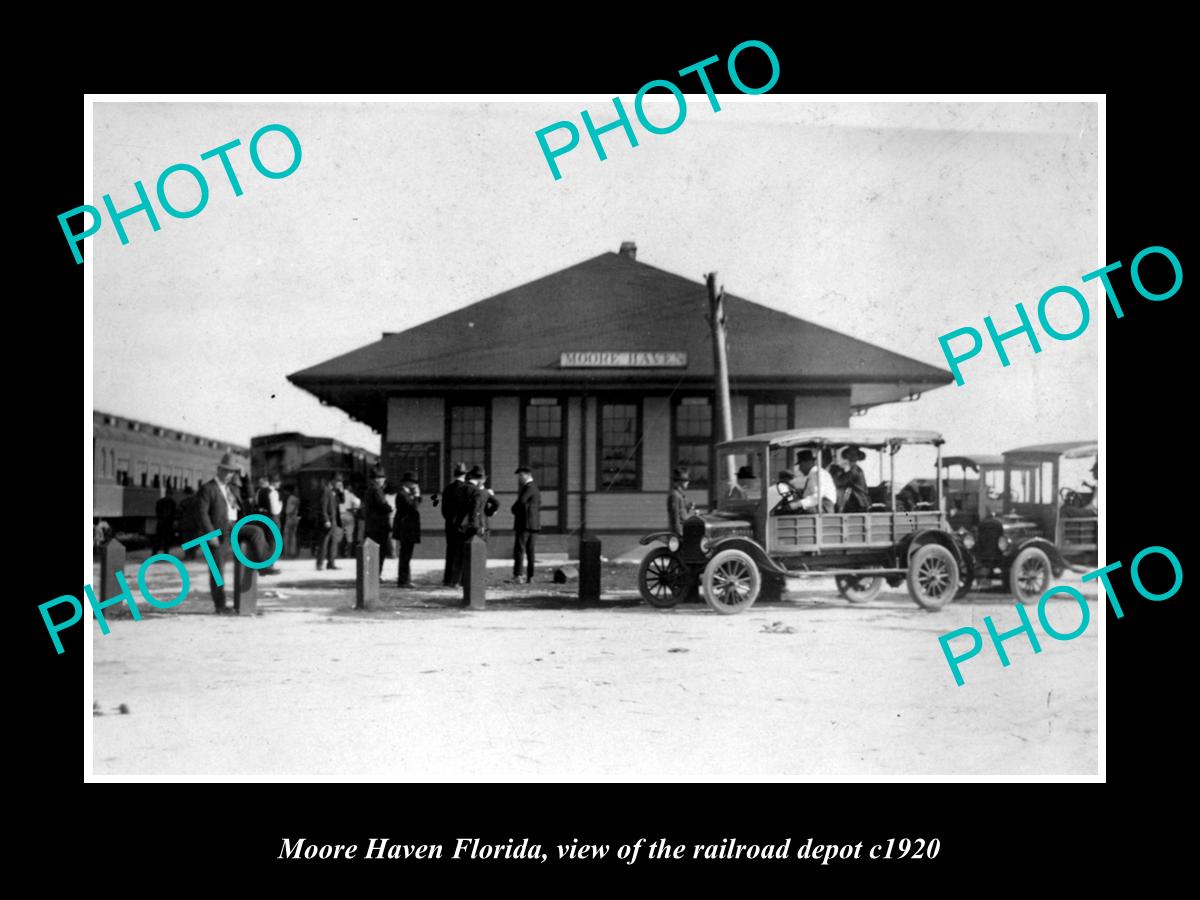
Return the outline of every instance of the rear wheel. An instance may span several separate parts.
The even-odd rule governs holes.
[[[864,603],[875,599],[881,591],[885,580],[882,576],[836,576],[835,580],[840,594],[852,603]]]
[[[907,581],[910,594],[917,604],[928,610],[938,610],[953,599],[960,585],[959,567],[953,552],[938,544],[928,544],[919,548],[910,559]]]
[[[1023,604],[1035,604],[1050,586],[1052,569],[1050,559],[1044,551],[1036,547],[1027,547],[1019,552],[1010,567],[1009,578],[1010,589],[1015,597]]]
[[[709,562],[704,570],[703,581],[706,603],[716,612],[727,615],[739,613],[751,607],[757,598],[761,587],[762,579],[758,567],[752,558],[743,551],[731,549],[717,553]]]
[[[641,596],[647,603],[657,608],[664,609],[673,607],[683,600],[687,592],[687,580],[685,568],[667,547],[659,546],[650,551],[644,558],[639,568],[638,577],[638,585]]]

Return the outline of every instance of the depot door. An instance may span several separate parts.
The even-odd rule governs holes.
[[[541,527],[543,532],[560,533],[565,519],[565,484],[564,407],[559,398],[531,397],[525,400],[522,411],[521,458],[529,465],[541,495]]]

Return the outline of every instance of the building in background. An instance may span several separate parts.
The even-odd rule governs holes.
[[[235,463],[246,469],[250,462],[249,450],[239,445],[101,411],[93,411],[93,517],[106,519],[117,533],[152,535],[155,528],[155,504],[170,486],[177,494],[187,487],[195,488],[214,476],[217,463],[225,453],[231,453]]]
[[[606,253],[494,296],[289,376],[290,381],[381,433],[383,463],[393,481],[405,468],[416,471],[425,494],[444,486],[453,460],[485,466],[501,504],[493,529],[510,529],[516,465],[529,464],[541,489],[543,532],[577,537],[583,530],[604,536],[608,556],[624,551],[646,532],[667,526],[666,502],[673,466],[689,466],[693,501],[702,508],[711,504],[719,488],[714,455],[714,374],[706,285],[636,261],[636,245],[626,242],[618,253]],[[952,380],[949,372],[756,303],[725,294],[734,436],[806,426],[847,426],[853,414],[880,404],[913,399]],[[441,527],[440,517],[428,516],[422,524],[431,531]]]
[[[315,516],[324,483],[335,474],[341,474],[346,486],[361,498],[365,493],[370,471],[379,461],[379,454],[326,437],[311,437],[294,431],[251,437],[250,470],[252,479],[279,475],[285,487],[293,484],[301,500],[301,542],[311,535],[315,524]]]

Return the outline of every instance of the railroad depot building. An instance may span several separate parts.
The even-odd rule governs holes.
[[[492,530],[510,531],[518,463],[529,464],[541,489],[543,534],[577,537],[583,529],[602,537],[609,557],[630,548],[641,534],[666,527],[672,467],[690,467],[692,500],[701,508],[712,506],[718,489],[714,453],[714,369],[706,285],[637,261],[635,245],[626,242],[618,253],[606,253],[478,302],[289,376],[291,382],[381,433],[381,459],[391,482],[407,469],[417,471],[423,493],[441,490],[455,460],[484,466],[501,505]],[[727,293],[725,299],[734,436],[808,426],[847,426],[852,416],[873,406],[912,398],[951,381],[951,373]],[[422,526],[433,535],[442,530],[442,518],[426,504]]]

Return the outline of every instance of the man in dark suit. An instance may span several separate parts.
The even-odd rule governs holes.
[[[420,542],[421,525],[419,508],[421,496],[416,474],[412,472],[405,472],[402,477],[400,488],[396,495],[396,508],[392,532],[398,543],[398,553],[399,567],[397,584],[402,588],[412,588],[410,563],[416,544]]]
[[[197,512],[197,495],[190,485],[184,488],[184,495],[178,506],[179,526],[179,535],[181,543],[187,543],[200,534],[199,529],[199,518]],[[185,558],[189,560],[194,559],[198,548],[190,547],[184,553]]]
[[[155,508],[156,516],[155,553],[168,553],[174,541],[175,520],[177,511],[176,503],[173,497],[172,488],[168,486],[165,491],[165,495],[157,501]]]
[[[445,537],[446,543],[443,585],[447,587],[458,586],[461,582],[462,556],[462,543],[458,525],[467,488],[466,481],[467,468],[464,463],[458,462],[453,465],[452,480],[444,489],[441,496],[442,513],[445,524]]]
[[[340,494],[342,479],[341,474],[336,474],[324,485],[318,511],[318,521],[322,529],[322,536],[318,551],[316,566],[318,571],[322,569],[322,561],[326,562],[325,568],[331,570],[339,569],[334,562],[337,549],[341,539]]]
[[[533,582],[535,567],[535,536],[540,530],[540,490],[534,482],[530,466],[521,465],[515,471],[519,485],[518,496],[511,509],[514,519],[513,582],[519,584]]]
[[[667,499],[669,523],[671,530],[676,534],[682,536],[683,532],[683,521],[695,512],[695,505],[688,499],[686,491],[690,483],[690,471],[684,467],[677,467],[673,473],[673,485]]]
[[[390,552],[390,535],[389,520],[391,509],[384,492],[386,477],[384,470],[377,467],[371,471],[371,483],[366,492],[363,504],[364,538],[375,542],[379,549],[379,569],[381,576],[385,560]]]
[[[489,531],[489,519],[498,510],[499,505],[494,496],[494,491],[485,487],[486,475],[482,467],[475,465],[467,474],[466,485],[458,519],[459,561],[457,585],[462,585],[463,567],[466,546],[476,535],[487,541]]]

